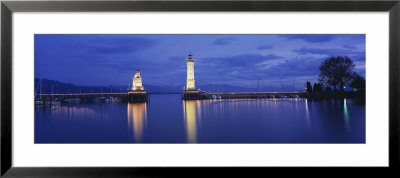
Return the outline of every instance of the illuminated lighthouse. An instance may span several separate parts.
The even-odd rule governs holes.
[[[130,92],[140,91],[144,91],[144,89],[142,83],[142,79],[140,75],[140,70],[138,69],[135,74],[132,80],[132,86],[130,90]]]
[[[207,93],[199,90],[196,90],[195,84],[194,71],[194,60],[191,53],[188,56],[187,60],[186,58],[187,68],[187,75],[186,90],[183,91],[182,99],[185,100],[190,100],[207,99]]]
[[[188,56],[188,59],[186,60],[187,66],[187,75],[186,90],[193,90],[197,89],[195,87],[194,68],[194,58],[193,60],[191,52]]]

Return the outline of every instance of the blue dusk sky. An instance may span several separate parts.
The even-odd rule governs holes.
[[[99,86],[120,85],[129,85],[136,70],[140,69],[144,85],[174,85],[184,86],[186,79],[186,57],[191,52],[195,60],[195,73],[196,85],[215,84],[226,84],[238,86],[251,85],[257,85],[257,81],[262,85],[294,84],[302,89],[305,81],[317,82],[319,72],[318,67],[322,61],[331,56],[349,56],[356,65],[355,69],[360,75],[365,76],[365,35],[45,35],[37,34],[35,38],[35,77],[49,79],[79,85],[95,85]]]

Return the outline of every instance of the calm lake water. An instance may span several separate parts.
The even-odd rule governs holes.
[[[152,94],[148,103],[100,103],[78,104],[64,104],[57,106],[35,108],[35,143],[365,143],[365,105],[356,105],[349,99],[318,102],[312,102],[305,99],[259,99],[201,100],[183,101],[179,94]]]

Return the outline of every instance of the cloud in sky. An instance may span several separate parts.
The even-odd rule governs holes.
[[[273,49],[273,46],[271,45],[260,45],[262,46],[258,46],[257,49],[262,50],[269,49]]]
[[[345,44],[347,45],[343,45],[344,48],[351,49],[359,49],[357,47],[352,45],[349,45]]]
[[[137,69],[141,70],[144,84],[161,85],[184,85],[186,80],[186,59],[189,52],[193,53],[195,60],[195,76],[197,84],[202,85],[213,83],[222,83],[240,86],[245,82],[254,83],[258,80],[279,81],[284,80],[290,83],[303,83],[307,80],[317,81],[319,64],[329,56],[348,56],[355,61],[357,72],[365,73],[365,35],[293,35],[161,35],[35,35],[35,76],[80,85],[126,85],[131,82],[131,78]]]
[[[92,53],[105,54],[111,54],[134,53],[139,52],[143,50],[149,49],[155,46],[156,44],[156,40],[140,37],[136,37],[116,36],[114,37],[109,37],[95,38],[85,42],[87,43],[82,45],[89,47],[88,48],[88,52]]]
[[[227,38],[220,38],[215,40],[210,44],[215,45],[223,46],[231,44],[235,39],[236,38],[229,37],[225,37]]]
[[[299,49],[293,50],[293,51],[299,54],[313,54],[326,55],[327,57],[336,56],[347,56],[353,59],[354,60],[365,60],[365,51],[356,51],[351,49],[333,48],[310,48],[304,47]]]
[[[274,59],[282,59],[283,57],[275,55],[275,54],[262,55],[258,54],[239,54],[241,55],[231,56],[219,57],[207,58],[201,59],[208,65],[222,66],[220,67],[227,66],[246,67],[256,65],[262,62]]]
[[[279,36],[284,37],[290,40],[297,40],[295,39],[306,41],[304,42],[315,43],[322,43],[329,42],[333,40],[338,36],[336,35],[325,35],[309,34],[305,34],[303,35],[281,35]]]

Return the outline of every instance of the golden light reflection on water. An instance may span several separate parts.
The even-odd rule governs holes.
[[[78,107],[79,106],[53,106],[50,108],[51,114],[51,118],[54,119],[59,119],[65,117],[72,119],[95,119],[102,120],[103,118],[102,112],[98,112],[91,108],[86,107],[82,106]]]
[[[183,103],[184,118],[185,122],[187,138],[189,143],[196,143],[197,141],[197,123],[200,117],[201,104],[199,100],[184,100]]]
[[[290,107],[300,113],[306,114],[306,122],[309,128],[310,126],[310,116],[309,109],[307,105],[307,100],[300,98],[290,99],[292,98],[286,99],[287,98],[283,99],[222,99],[206,100],[183,100],[183,109],[184,119],[186,130],[187,139],[188,143],[197,143],[198,136],[202,120],[203,119],[213,118],[218,120],[220,119],[227,118],[230,120],[239,118],[236,111],[241,111],[245,110],[248,111],[244,117],[243,115],[243,119],[270,119],[278,117],[282,112],[286,112],[285,109],[286,107]],[[305,111],[300,111],[298,104],[299,101],[303,101],[306,105],[305,107]]]
[[[147,121],[147,103],[128,103],[127,109],[128,123],[128,128],[131,130],[133,130],[133,132],[135,139],[136,142],[141,142],[142,140],[144,127],[146,127]]]

